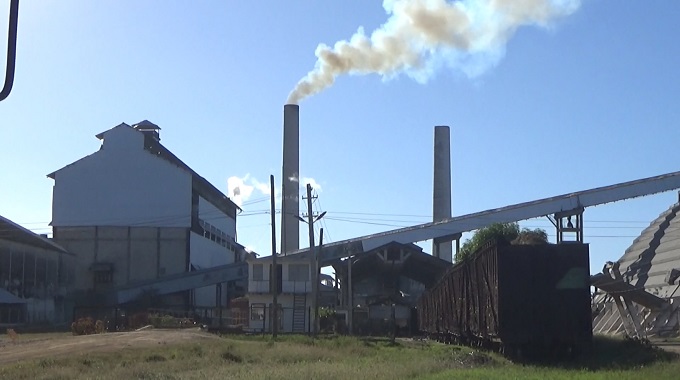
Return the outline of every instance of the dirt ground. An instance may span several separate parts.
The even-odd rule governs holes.
[[[653,341],[652,344],[667,351],[675,353],[679,355],[680,355],[680,341]]]
[[[111,333],[82,336],[71,336],[67,334],[40,334],[36,336],[26,335],[21,335],[13,342],[7,334],[0,337],[0,365],[29,359],[52,358],[82,354],[88,352],[111,352],[130,347],[147,347],[162,344],[168,344],[202,340],[207,339],[221,339],[215,335],[195,329],[173,330],[147,329],[142,331]]]

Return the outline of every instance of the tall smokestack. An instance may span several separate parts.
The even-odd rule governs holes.
[[[283,143],[282,204],[281,227],[281,252],[285,254],[299,249],[299,221],[298,217],[299,211],[299,106],[295,104],[285,104],[284,109]]]
[[[436,126],[434,136],[434,170],[433,193],[433,221],[436,222],[451,217],[451,180],[450,157],[450,130],[448,126]],[[438,257],[449,262],[453,262],[452,247],[452,243],[450,239],[434,239],[432,252],[433,256]]]

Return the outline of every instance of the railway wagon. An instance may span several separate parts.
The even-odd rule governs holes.
[[[592,332],[589,284],[589,249],[587,244],[573,243],[530,245],[513,245],[500,241],[488,243],[463,262],[452,267],[437,284],[423,294],[418,305],[418,322],[421,332],[440,341],[479,345],[494,345],[507,354],[555,352],[578,352],[592,343]]]

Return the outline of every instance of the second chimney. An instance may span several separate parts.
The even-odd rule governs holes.
[[[282,192],[281,238],[281,253],[284,254],[295,251],[299,249],[299,135],[299,106],[295,104],[286,104],[284,108],[283,145],[283,170],[281,183],[283,187]]]
[[[447,126],[436,126],[434,136],[434,169],[433,192],[433,222],[440,221],[451,217],[451,180],[450,157],[450,128]],[[452,247],[451,239],[442,241],[435,239],[433,243],[432,255],[452,263],[453,260]]]

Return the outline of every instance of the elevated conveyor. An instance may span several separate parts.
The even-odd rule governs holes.
[[[195,271],[175,274],[152,280],[127,285],[123,287],[117,288],[112,296],[114,303],[121,304],[129,302],[135,299],[146,292],[152,293],[156,295],[161,295],[179,292],[248,278],[248,265],[244,262],[229,264]]]
[[[575,210],[583,210],[584,208],[668,191],[680,188],[680,171],[657,176],[557,196],[503,207],[446,219],[441,221],[428,223],[336,242],[324,245],[320,259],[320,263],[326,263],[373,249],[393,241],[405,244],[452,236],[463,232],[472,231],[494,223],[514,222],[544,216],[552,216],[560,213],[565,214]],[[308,255],[309,248],[305,248],[287,255]]]

